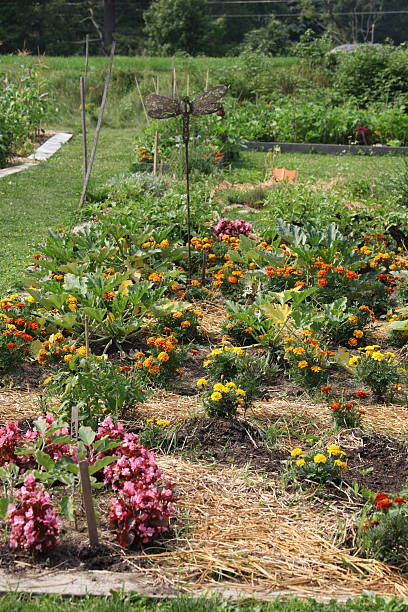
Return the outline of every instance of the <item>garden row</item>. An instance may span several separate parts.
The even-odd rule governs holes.
[[[117,419],[133,420],[153,389],[166,388],[200,397],[204,413],[215,420],[247,417],[256,398],[268,397],[268,386],[286,381],[311,394],[326,407],[336,429],[361,428],[366,396],[406,406],[408,395],[406,358],[397,349],[407,342],[408,262],[404,248],[404,224],[397,235],[390,229],[405,209],[394,200],[387,224],[381,213],[390,210],[390,199],[381,206],[369,201],[361,208],[348,211],[340,194],[311,185],[284,185],[270,191],[255,224],[223,216],[219,201],[209,199],[209,188],[200,180],[192,190],[192,278],[188,278],[188,246],[186,242],[186,200],[183,186],[140,172],[106,187],[98,200],[87,204],[82,228],[73,231],[60,228],[50,232],[47,240],[38,247],[24,282],[24,291],[1,299],[1,367],[3,374],[24,362],[35,364],[48,391],[42,405],[46,416],[31,423],[28,430],[13,422],[1,429],[1,478],[6,490],[0,506],[3,518],[11,525],[10,546],[43,551],[54,545],[61,528],[55,505],[64,518],[66,529],[82,515],[77,496],[80,460],[87,459],[93,485],[107,501],[109,522],[122,546],[146,543],[168,530],[170,517],[175,514],[174,485],[159,471],[153,454],[142,445],[169,446],[169,423],[164,415],[150,419],[138,433],[126,432]],[[365,554],[399,563],[406,559],[406,527],[405,494],[399,490],[372,491],[360,517],[358,546]],[[344,480],[348,462],[339,443],[326,443],[331,431],[305,448],[296,445],[283,469],[290,481],[332,486]],[[202,312],[213,308],[224,316],[219,335],[206,331]],[[72,407],[79,406],[79,442],[69,434]],[[378,346],[374,330],[379,320],[388,323],[389,336]]]

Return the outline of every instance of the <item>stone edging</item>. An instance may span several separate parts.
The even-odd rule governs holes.
[[[408,147],[375,146],[355,145],[342,145],[314,143],[296,143],[274,142],[260,142],[248,141],[240,147],[243,150],[249,150],[266,151],[273,150],[276,146],[280,147],[282,153],[318,153],[336,155],[352,154],[377,155],[400,154],[408,154]]]
[[[8,176],[19,172],[34,165],[36,165],[37,161],[42,161],[47,159],[53,155],[60,147],[72,138],[72,134],[68,133],[57,133],[51,137],[32,154],[26,158],[32,161],[30,162],[6,168],[0,170],[0,177]]]

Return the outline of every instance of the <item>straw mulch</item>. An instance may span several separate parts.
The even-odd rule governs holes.
[[[225,305],[212,302],[198,302],[194,305],[203,315],[200,321],[200,326],[209,339],[217,342],[221,341],[222,334],[221,330],[221,326],[227,319],[227,313]]]
[[[38,416],[40,409],[40,397],[38,393],[30,391],[4,389],[0,389],[0,424],[2,425],[7,421],[17,421]]]
[[[268,420],[272,421],[282,417],[299,417],[304,419],[304,426],[308,428],[308,434],[313,428],[317,432],[326,427],[331,423],[331,416],[328,409],[325,405],[315,403],[311,400],[306,401],[300,405],[296,403],[290,402],[283,400],[273,400],[271,401],[260,401],[254,402],[253,411],[260,420]],[[365,414],[362,415],[362,424],[365,428],[374,430],[376,432],[399,437],[405,436],[408,430],[408,409],[402,406],[391,404],[372,404],[368,405],[364,405]],[[291,432],[288,428],[287,437],[290,442]]]
[[[172,551],[158,554],[148,554],[148,558],[163,577],[192,591],[204,588],[237,588],[243,591],[266,594],[275,590],[303,596],[326,597],[356,596],[368,590],[384,595],[408,596],[408,585],[397,571],[375,560],[360,558],[350,554],[347,549],[338,548],[331,539],[337,528],[336,510],[323,513],[308,508],[307,504],[289,506],[287,497],[277,495],[276,484],[249,475],[245,478],[234,469],[195,464],[164,455],[157,460],[165,473],[178,483],[180,516],[177,524],[184,524],[174,540],[167,542]]]

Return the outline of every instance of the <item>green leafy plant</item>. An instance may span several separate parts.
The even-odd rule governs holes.
[[[337,444],[330,444],[325,451],[311,451],[306,453],[300,448],[293,449],[291,453],[291,460],[287,465],[287,471],[293,479],[303,481],[311,481],[323,485],[334,483],[340,479],[342,471],[347,469],[347,464],[343,459],[345,454]]]
[[[203,395],[203,406],[209,416],[213,417],[232,418],[236,416],[239,407],[245,404],[246,392],[231,381],[223,383],[218,382],[214,384],[212,390],[205,391]],[[200,386],[204,386],[206,383],[205,379],[201,379],[197,382]]]

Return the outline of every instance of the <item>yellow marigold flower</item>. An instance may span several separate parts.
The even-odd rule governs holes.
[[[207,367],[212,364],[212,361],[210,360],[208,360],[204,362],[203,365],[205,367]]]
[[[144,361],[144,365],[146,368],[150,368],[152,366],[153,362],[153,358],[154,357],[150,356]]]
[[[189,328],[191,325],[189,321],[186,320],[181,322],[181,327],[184,328]]]
[[[297,355],[301,355],[305,354],[305,349],[302,347],[297,347],[293,348],[293,353]]]
[[[371,354],[371,358],[374,360],[378,361],[382,361],[384,358],[384,354],[379,351],[375,351]]]
[[[237,395],[239,395],[243,397],[246,397],[246,392],[243,390],[239,388],[236,391]]]
[[[305,464],[305,460],[302,458],[300,459],[296,462],[297,467],[298,466],[299,467],[303,467]]]
[[[182,317],[182,312],[178,312],[180,311],[176,312],[173,314],[173,318],[175,319],[178,319]]]
[[[234,347],[233,352],[239,356],[243,356],[244,355],[244,351],[239,347]]]
[[[285,348],[285,353],[287,353],[293,351],[293,347],[290,346]]]
[[[224,390],[224,385],[221,383],[215,383],[213,387],[214,391],[223,392]]]
[[[56,343],[62,342],[64,341],[64,337],[62,333],[59,332],[55,334],[53,338],[53,342]]]
[[[303,454],[303,450],[300,448],[294,448],[291,453],[291,457],[295,457],[299,456]]]
[[[86,355],[86,348],[86,347],[84,346],[80,347],[76,350],[77,354],[81,355],[83,355],[81,356]]]
[[[365,333],[361,330],[358,329],[354,330],[353,335],[356,338],[362,338],[364,334]]]
[[[323,464],[327,462],[327,460],[326,456],[320,453],[319,453],[314,456],[314,461],[316,464],[320,463],[324,463]]]
[[[72,354],[66,354],[64,357],[64,361],[66,362],[70,362],[72,360],[73,356]]]
[[[169,360],[169,356],[167,352],[163,351],[158,354],[157,358],[159,362],[166,362]]]
[[[349,316],[348,319],[350,323],[355,324],[358,322],[358,317],[354,315],[353,316]]]
[[[237,385],[234,382],[230,381],[232,382],[227,382],[225,386],[226,387],[229,389],[230,388],[231,388],[237,389]]]
[[[308,362],[305,360],[301,360],[303,361],[298,362],[298,367],[301,368],[306,368],[308,366]]]
[[[355,356],[354,356],[349,359],[349,365],[352,366],[356,365],[359,362],[360,358],[361,357]]]
[[[49,377],[44,380],[43,385],[48,385],[52,379],[53,377],[51,374]]]
[[[155,338],[153,337],[149,337],[146,342],[147,342],[148,345],[151,345],[155,344]]]
[[[333,456],[337,456],[341,454],[341,452],[339,446],[335,444],[332,444],[327,447],[327,449],[328,453]]]
[[[339,467],[342,469],[347,470],[348,468],[347,463],[340,460],[340,459],[336,459],[334,463]]]
[[[283,343],[293,342],[297,341],[295,337],[286,337],[283,341],[285,342]]]
[[[30,303],[35,303],[36,301],[30,294],[27,298],[27,301]]]
[[[203,378],[202,378],[197,381],[197,386],[199,386],[199,387],[207,385],[207,380]]]
[[[216,402],[218,401],[222,398],[222,394],[216,391],[211,394],[211,400],[215,401]]]
[[[316,373],[320,372],[323,369],[319,366],[315,366],[317,365],[311,367],[311,370]]]
[[[169,241],[167,239],[160,241],[160,247],[165,247],[169,246]]]

